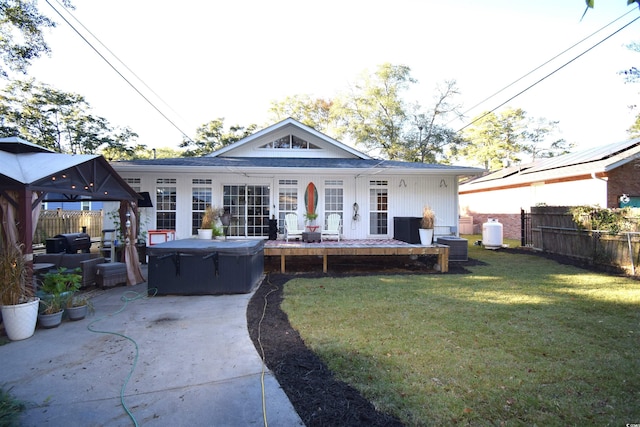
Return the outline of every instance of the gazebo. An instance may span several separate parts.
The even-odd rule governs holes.
[[[32,276],[33,249],[32,251],[33,237],[39,215],[41,203],[46,197],[47,201],[67,201],[78,200],[121,201],[121,224],[130,223],[131,235],[137,235],[137,204],[140,196],[114,170],[104,157],[99,155],[74,155],[57,153],[17,137],[0,138],[0,241],[5,245],[23,243],[25,260],[28,265],[28,277]],[[130,250],[125,249],[125,259],[129,284],[139,283],[143,280],[138,263],[138,256],[133,243]]]

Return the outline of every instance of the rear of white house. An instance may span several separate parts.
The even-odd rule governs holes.
[[[342,218],[342,236],[346,239],[385,239],[394,237],[394,217],[420,217],[424,205],[429,205],[436,212],[435,235],[457,235],[459,214],[458,193],[458,179],[462,176],[479,175],[483,170],[475,168],[381,160],[372,158],[293,119],[287,119],[207,156],[192,158],[141,160],[111,163],[115,170],[137,191],[151,193],[153,208],[142,208],[142,225],[149,230],[175,230],[176,239],[193,237],[200,226],[202,215],[207,205],[222,207],[231,214],[232,220],[228,235],[235,238],[267,238],[269,234],[269,219],[278,219],[279,234],[283,234],[284,218],[287,213],[296,213],[302,227],[306,211],[305,192],[310,182],[317,188],[317,225],[325,229],[327,216],[336,213]]]

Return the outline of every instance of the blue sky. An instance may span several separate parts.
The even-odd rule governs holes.
[[[409,66],[419,83],[407,98],[429,106],[436,83],[455,78],[462,95],[458,99],[466,110],[625,13],[631,13],[561,57],[468,114],[468,120],[485,110],[492,109],[534,82],[545,76],[639,15],[638,7],[627,7],[625,0],[599,0],[580,22],[585,6],[583,0],[470,0],[446,1],[430,0],[360,1],[265,1],[251,0],[227,2],[126,0],[76,0],[73,15],[165,101],[166,106],[121,65],[112,62],[183,131],[192,136],[199,125],[222,116],[227,124],[266,124],[270,102],[299,93],[331,98],[346,90],[364,70],[373,70],[383,62]],[[623,45],[640,39],[640,20],[506,105],[525,109],[531,116],[560,120],[561,136],[583,148],[623,140],[636,114],[626,106],[639,103],[640,85],[627,85],[615,72],[639,63],[640,53],[629,51]],[[82,41],[65,23],[47,34],[53,56],[37,60],[28,74],[61,90],[81,93],[93,107],[95,114],[106,117],[113,125],[130,126],[140,135],[139,142],[151,147],[178,146],[181,134],[157,112]],[[54,16],[52,9],[41,0],[41,11]],[[455,128],[466,124],[462,122],[450,124]]]

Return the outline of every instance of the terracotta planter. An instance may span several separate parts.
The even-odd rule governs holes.
[[[2,317],[5,329],[9,339],[13,341],[25,339],[31,337],[34,333],[38,314],[39,298],[34,298],[32,301],[22,304],[6,306],[2,306]]]

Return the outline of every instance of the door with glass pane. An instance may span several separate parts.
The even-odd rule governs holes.
[[[224,185],[223,208],[231,214],[231,221],[227,236],[260,237],[268,237],[269,219],[270,214],[269,207],[270,202],[269,191],[269,186],[257,185]]]
[[[386,188],[376,188],[370,190],[370,235],[388,235],[388,193]]]

